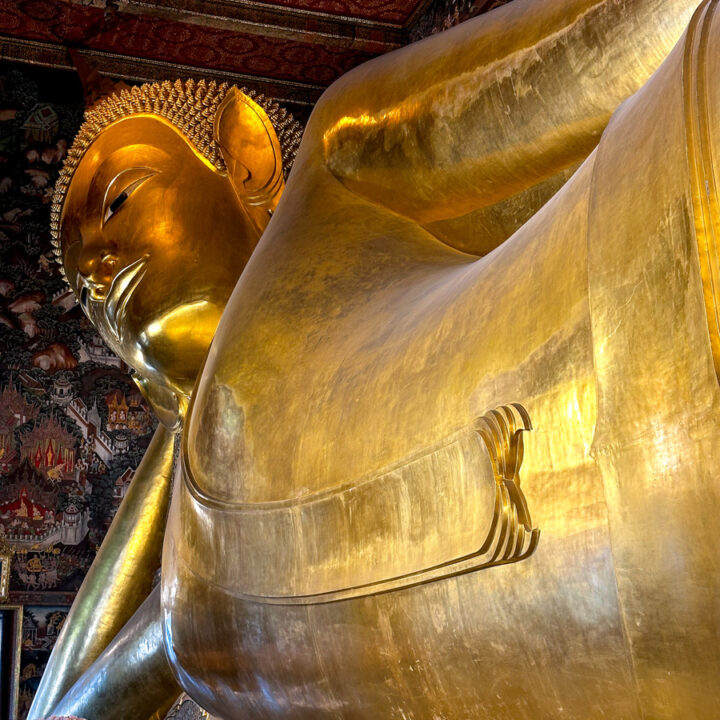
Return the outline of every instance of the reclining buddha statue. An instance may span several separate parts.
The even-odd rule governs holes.
[[[226,86],[171,83],[128,90],[90,110],[61,178],[53,211],[58,250],[69,282],[104,339],[134,370],[163,423],[80,593],[46,672],[30,716],[75,715],[90,720],[159,717],[182,689],[215,718],[319,720],[679,719],[716,717],[720,693],[720,561],[713,532],[720,496],[714,473],[720,459],[720,354],[717,162],[720,124],[720,14],[717,0],[516,0],[478,19],[360,66],[335,82],[317,103],[285,186],[282,172],[297,135],[275,109]],[[151,585],[163,544],[160,585]]]

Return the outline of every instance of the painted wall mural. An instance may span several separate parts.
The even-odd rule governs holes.
[[[75,302],[52,259],[49,230],[49,203],[53,186],[68,147],[83,117],[82,89],[74,75],[0,64],[0,542],[12,548],[10,602],[25,605],[21,662],[21,719],[25,715],[56,637],[75,594],[130,483],[155,428],[155,419],[130,379],[126,367],[104,345]]]
[[[25,718],[37,689],[44,669],[47,663],[53,646],[69,612],[69,606],[24,606],[23,617],[19,699],[18,708],[19,718]]]

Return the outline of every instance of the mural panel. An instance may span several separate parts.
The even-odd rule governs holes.
[[[22,645],[20,660],[20,684],[18,710],[18,720],[24,720],[27,716],[34,695],[40,682],[40,678],[49,658],[50,653],[69,611],[69,606],[26,606],[23,612]]]
[[[53,186],[68,147],[83,117],[82,88],[74,75],[0,64],[0,544],[10,547],[10,601],[25,604],[21,677],[20,719],[28,709],[58,631],[112,519],[125,494],[155,428],[155,421],[122,362],[106,348],[70,294],[52,258],[49,230],[49,206]]]

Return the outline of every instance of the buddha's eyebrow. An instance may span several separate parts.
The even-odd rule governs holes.
[[[143,183],[159,171],[147,166],[133,166],[120,171],[107,183],[102,204],[102,220],[103,224],[116,212],[129,195]]]
[[[107,201],[110,191],[116,187],[120,187],[122,183],[123,178],[132,173],[135,180],[135,172],[143,172],[149,175],[158,173],[158,171],[148,166],[134,166],[123,169],[119,172],[106,183],[104,201]]]
[[[131,147],[123,145],[110,152],[98,165],[93,174],[92,185],[103,200],[102,207],[105,208],[108,201],[108,195],[125,174],[143,170],[154,173],[160,172],[160,168],[171,159],[171,155],[157,147],[141,143]],[[119,172],[116,168],[122,168]]]

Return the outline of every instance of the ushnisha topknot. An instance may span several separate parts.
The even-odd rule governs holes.
[[[226,168],[220,149],[213,137],[213,124],[217,109],[232,86],[227,83],[220,84],[189,79],[145,84],[122,90],[101,100],[85,112],[85,119],[68,153],[54,190],[50,213],[52,242],[56,258],[64,272],[60,234],[60,219],[68,187],[75,171],[86,151],[102,130],[113,122],[132,115],[150,113],[160,116],[175,126],[197,149],[203,156],[221,172],[225,172]],[[283,170],[286,177],[292,165],[303,133],[303,127],[290,113],[276,102],[246,88],[239,88],[266,111],[278,136],[283,156]]]

